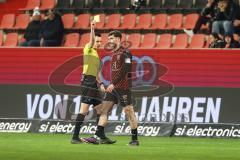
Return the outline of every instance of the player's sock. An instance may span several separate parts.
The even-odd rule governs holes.
[[[80,114],[78,114],[76,120],[75,129],[74,130],[73,139],[78,139],[80,130],[81,128],[81,126],[84,120],[85,116],[86,115]]]
[[[96,135],[101,138],[103,139],[106,138],[104,130],[104,127],[102,126],[97,126],[97,130],[95,134]]]
[[[137,129],[132,129],[131,131],[132,137],[133,142],[134,141],[138,140],[138,134]]]
[[[97,126],[101,115],[99,114],[97,114],[96,121]]]

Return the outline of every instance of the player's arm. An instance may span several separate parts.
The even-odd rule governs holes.
[[[101,71],[102,67],[100,65],[100,68],[98,74],[96,78],[97,82],[99,85],[102,92],[106,92],[106,91],[103,81],[102,83],[100,76],[101,78]]]

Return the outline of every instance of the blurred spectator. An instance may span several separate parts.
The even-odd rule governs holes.
[[[217,33],[213,33],[209,35],[210,45],[209,43],[209,48],[224,48],[225,46],[225,42],[221,39]]]
[[[64,28],[62,20],[60,15],[55,12],[56,11],[50,10],[48,12],[48,18],[42,22],[41,27],[40,36],[40,40],[34,41],[32,41],[31,45],[34,46],[60,46],[62,42],[64,34]]]
[[[184,29],[184,32],[190,36],[191,37],[195,34],[201,29],[202,25],[206,25],[206,23],[209,27],[209,31],[211,34],[212,24],[212,19],[214,15],[214,9],[217,3],[217,0],[208,0],[208,1],[205,8],[203,8],[203,9],[200,16],[195,25],[193,30],[188,30]]]
[[[221,32],[221,28],[223,28],[224,32],[224,33],[233,34],[233,21],[235,18],[236,8],[235,10],[234,3],[232,2],[229,1],[231,0],[219,0],[219,1],[217,5],[214,10],[214,21],[212,27],[212,32],[214,32],[220,34]]]
[[[36,40],[40,40],[39,37],[40,32],[41,28],[41,16],[40,11],[38,7],[37,6],[34,10],[32,18],[32,20],[28,25],[26,29],[26,31],[24,35],[25,42],[23,42],[19,45],[25,47],[26,47],[30,45],[31,45],[32,41]]]
[[[146,0],[132,0],[131,3],[130,9],[137,11],[142,7],[146,7],[147,3],[146,5]]]
[[[240,35],[240,8],[239,5],[236,13],[236,16],[233,24],[234,26],[234,32],[239,35]]]
[[[224,41],[225,39],[225,48],[240,48],[240,46],[239,42],[235,41],[232,34],[227,33],[225,36]]]

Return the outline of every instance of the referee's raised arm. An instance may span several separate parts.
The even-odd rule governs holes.
[[[96,23],[95,20],[92,20],[91,25],[90,39],[89,44],[89,48],[93,48],[95,41],[95,27]]]

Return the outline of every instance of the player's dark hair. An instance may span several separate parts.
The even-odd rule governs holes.
[[[95,33],[95,36],[100,37],[101,37],[101,34],[99,33]]]
[[[113,36],[121,39],[120,40],[122,39],[122,33],[120,31],[116,30],[112,31],[107,35],[109,36]]]

